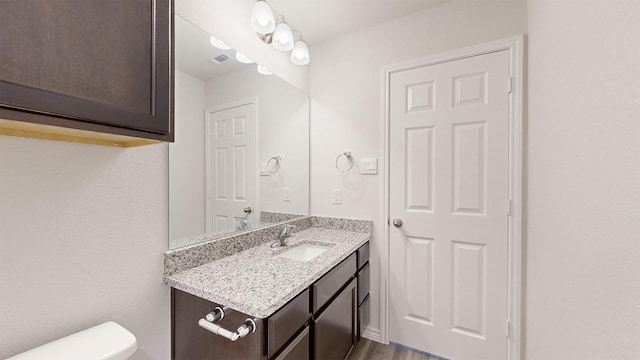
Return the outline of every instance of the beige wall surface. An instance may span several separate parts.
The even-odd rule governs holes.
[[[167,144],[124,149],[100,146],[0,136],[0,358],[4,358],[109,320],[117,322],[137,336],[138,346],[134,359],[168,359],[170,355],[170,289],[161,283],[163,262],[162,253],[167,249],[168,199]]]
[[[640,1],[614,1],[528,0],[529,35],[529,112],[527,142],[526,273],[526,358],[531,360],[554,359],[640,359],[640,40]]]

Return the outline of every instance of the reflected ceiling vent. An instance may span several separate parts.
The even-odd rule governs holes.
[[[209,58],[208,61],[215,64],[220,64],[228,60],[229,58],[228,56],[224,54],[221,54],[217,56],[212,58]]]

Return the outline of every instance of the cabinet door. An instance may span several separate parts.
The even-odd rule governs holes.
[[[84,1],[44,0],[3,0],[0,15],[0,49],[0,118],[86,130],[172,141],[173,115],[172,66],[172,32],[173,0],[88,0]]]
[[[287,343],[296,333],[306,325],[310,317],[310,309],[309,290],[307,289],[271,316],[266,320],[268,336],[267,342],[268,352],[268,356],[270,357],[281,349],[283,345]]]
[[[291,344],[284,349],[274,360],[308,360],[310,357],[310,346],[309,331],[309,327],[306,327],[291,343]]]
[[[314,358],[325,360],[341,360],[345,358],[355,342],[356,330],[356,322],[357,300],[356,281],[354,278],[344,289],[316,319],[314,325]]]

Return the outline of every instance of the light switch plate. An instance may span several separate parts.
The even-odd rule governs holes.
[[[373,174],[377,174],[377,158],[363,158],[362,157],[360,166],[361,172],[361,174],[366,174],[370,175]]]
[[[287,202],[290,202],[291,200],[291,189],[287,187],[286,186],[283,190],[283,200]]]

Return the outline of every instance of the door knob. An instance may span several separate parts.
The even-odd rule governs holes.
[[[243,211],[248,214],[252,213],[252,208],[250,207],[245,207]]]
[[[403,223],[402,219],[398,218],[395,219],[394,218],[392,222],[394,226],[399,228],[400,227],[404,224]]]

